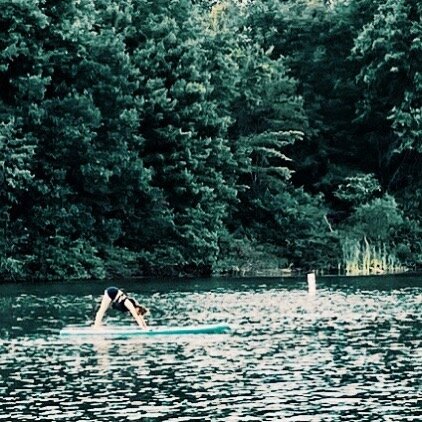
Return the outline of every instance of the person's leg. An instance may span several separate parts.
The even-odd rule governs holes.
[[[97,312],[95,319],[94,326],[96,327],[100,326],[105,313],[111,303],[111,298],[108,296],[107,291],[105,291],[102,299],[100,307]]]

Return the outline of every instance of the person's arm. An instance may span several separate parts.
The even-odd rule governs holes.
[[[130,300],[126,299],[124,303],[125,307],[127,308],[138,324],[141,328],[145,329],[148,327],[147,326],[144,319],[141,315],[139,315],[135,307]]]
[[[98,327],[101,326],[101,323],[105,313],[109,306],[111,302],[111,300],[107,293],[105,292],[102,299],[101,305],[96,314],[94,325],[94,327]]]

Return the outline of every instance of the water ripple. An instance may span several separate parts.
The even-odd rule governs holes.
[[[273,282],[238,284],[220,283],[217,288],[205,288],[199,284],[190,290],[186,288],[144,292],[144,298],[154,314],[150,324],[173,325],[200,322],[229,322],[235,330],[228,335],[148,339],[104,340],[92,342],[63,340],[57,334],[62,325],[89,322],[95,310],[93,294],[75,287],[66,294],[16,293],[15,297],[0,297],[0,399],[0,420],[105,421],[120,419],[131,421],[315,421],[401,421],[416,420],[419,410],[421,360],[421,287],[407,287],[391,290],[335,288],[331,285],[319,288],[317,296],[311,297],[302,289]],[[123,316],[113,314],[107,321],[119,324],[125,323]]]

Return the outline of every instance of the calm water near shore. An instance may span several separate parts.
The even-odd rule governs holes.
[[[400,276],[348,278],[344,277],[318,278],[316,296],[308,295],[305,278],[267,279],[155,280],[151,281],[0,285],[0,420],[40,421],[314,421],[417,421],[421,416],[420,407],[422,366],[421,343],[422,276]],[[233,327],[232,333],[221,335],[204,335],[139,339],[82,341],[59,338],[59,330],[66,325],[91,323],[104,288],[117,283],[150,308],[149,325],[185,325],[227,322]],[[108,324],[133,324],[129,317],[110,311],[105,319]]]

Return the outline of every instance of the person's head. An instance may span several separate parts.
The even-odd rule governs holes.
[[[138,314],[138,315],[143,316],[147,314],[149,312],[148,309],[143,306],[139,304],[136,304],[135,307]]]
[[[142,305],[137,302],[138,301],[130,297],[130,301],[133,305],[138,315],[143,316],[149,313],[149,310]]]

